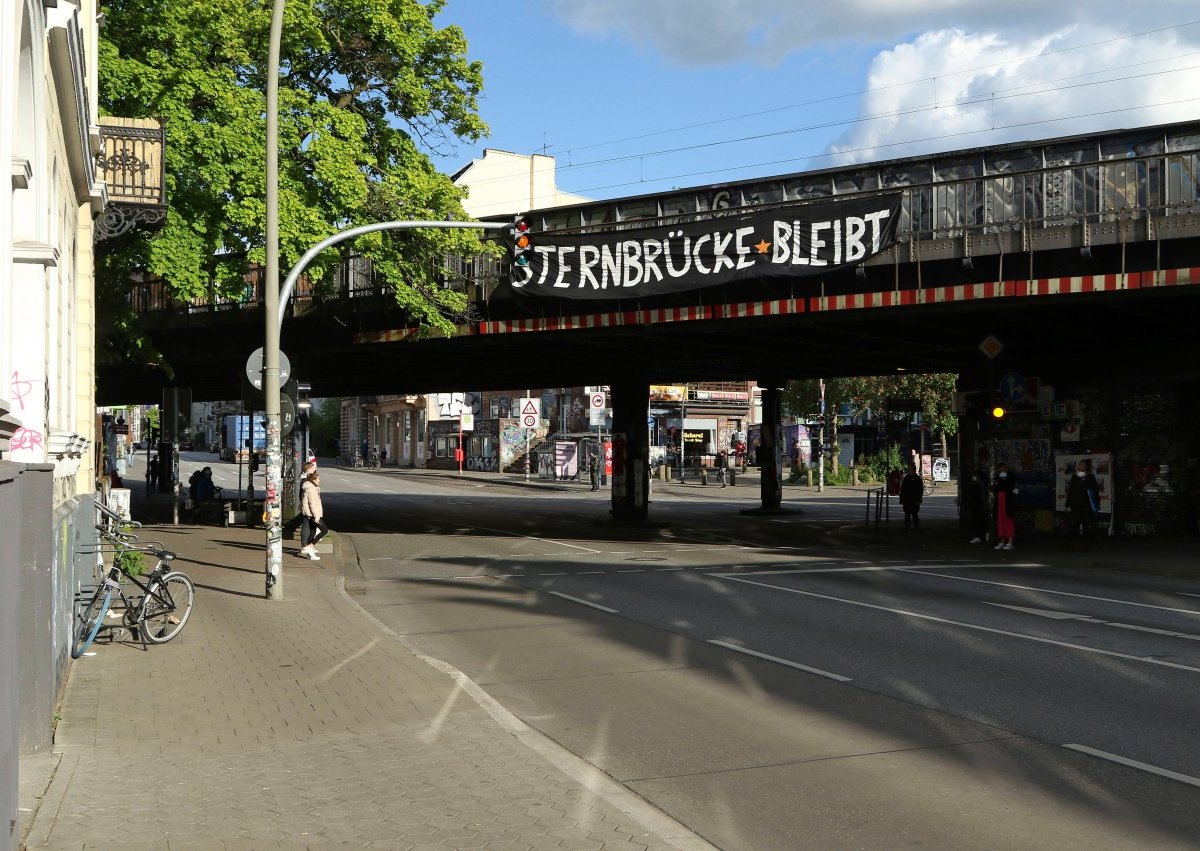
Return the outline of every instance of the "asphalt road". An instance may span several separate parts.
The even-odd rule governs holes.
[[[963,544],[962,552],[923,558],[920,548],[876,546],[841,533],[863,517],[862,495],[822,494],[789,501],[796,514],[748,517],[739,511],[757,505],[757,489],[655,485],[650,525],[624,526],[609,522],[607,497],[584,490],[542,491],[414,474],[322,469],[323,498],[331,526],[353,544],[360,572],[346,581],[364,607],[418,650],[460,669],[525,722],[589,761],[722,848],[1200,848],[1200,742],[1194,713],[1200,702],[1200,586],[1188,581],[1090,573]],[[928,520],[956,514],[951,495],[934,494],[922,510]],[[218,484],[236,476],[235,466],[213,464]]]

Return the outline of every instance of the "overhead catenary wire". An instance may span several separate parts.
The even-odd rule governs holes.
[[[1200,52],[1191,51],[1143,61],[1108,67],[1050,79],[1032,81],[947,102],[907,107],[902,109],[737,137],[611,157],[579,163],[558,164],[556,174],[636,160],[644,164],[646,158],[661,157],[727,145],[744,143],[838,126],[851,126],[865,122],[926,112],[936,109],[961,108],[988,101],[994,111],[995,101],[1050,94],[1090,86],[1104,85],[1199,69],[1196,65],[1171,68],[1130,75],[1029,91],[1030,87],[1062,82],[1193,57]],[[981,69],[1004,66],[1034,58],[1041,57],[1194,25],[1200,21],[1193,21],[1188,23],[1164,27],[1017,59],[977,66],[940,75],[946,77]],[[600,188],[615,188],[624,186],[657,183],[698,174],[740,170],[778,162],[747,164],[698,172],[689,172],[646,178],[644,172],[639,180],[569,191],[582,192],[596,191]],[[879,144],[871,147],[893,147],[897,144],[912,144],[959,137],[965,133],[951,133],[900,143]],[[808,158],[853,152],[859,148],[792,157],[782,162],[792,162]],[[1143,104],[1093,114],[1103,114],[1156,107],[1162,104]],[[1065,120],[1067,116],[1008,126],[1021,126]],[[473,185],[507,180],[504,176],[478,179]],[[740,117],[766,114],[790,108],[781,107]],[[910,83],[899,83],[864,91],[879,91]],[[843,95],[807,102],[817,103],[839,99]],[[644,138],[673,131],[662,131],[628,139]],[[688,126],[696,127],[719,123],[727,119]],[[598,147],[604,143],[584,147]],[[1005,127],[988,128],[999,130]]]

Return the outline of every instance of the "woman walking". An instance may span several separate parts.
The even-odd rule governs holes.
[[[302,487],[301,512],[307,520],[311,531],[308,543],[300,551],[300,555],[315,561],[320,559],[315,549],[315,544],[327,534],[328,529],[323,519],[323,508],[321,500],[319,483],[320,479],[319,473],[314,469],[309,475]]]
[[[1015,533],[1016,496],[1018,492],[1010,475],[1006,464],[1002,462],[996,466],[996,479],[994,485],[994,500],[993,510],[996,524],[997,550],[1014,550],[1013,540]]]
[[[316,470],[316,462],[314,458],[305,462],[301,470],[300,483],[301,506],[300,517],[300,537],[301,547],[295,552],[298,557],[308,557],[309,545],[313,530],[308,517],[304,512],[305,491],[313,486],[308,477]]]

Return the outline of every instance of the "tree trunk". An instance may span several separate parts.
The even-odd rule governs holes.
[[[831,470],[833,475],[837,475],[839,468],[839,458],[838,427],[838,418],[836,415],[830,418],[831,426],[830,430],[831,434],[830,444]]]
[[[948,449],[947,436],[944,430],[939,432],[941,448],[941,453],[940,457],[944,458],[948,458]]]

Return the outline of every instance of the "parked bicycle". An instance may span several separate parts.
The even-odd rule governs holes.
[[[142,642],[143,649],[148,643],[163,644],[178,636],[185,626],[193,608],[195,586],[185,573],[170,570],[170,562],[177,556],[156,542],[142,542],[128,530],[139,525],[125,520],[106,506],[96,503],[101,518],[96,527],[101,537],[101,551],[110,554],[111,564],[102,583],[95,588],[88,603],[77,611],[72,638],[71,657],[77,659],[85,653],[102,629],[116,626],[103,623],[107,617],[120,617],[120,623]],[[144,582],[125,569],[123,553],[148,553],[158,560]],[[131,582],[140,592],[127,590],[122,581]]]
[[[356,449],[352,458],[352,468],[363,468],[363,459],[361,454]]]

